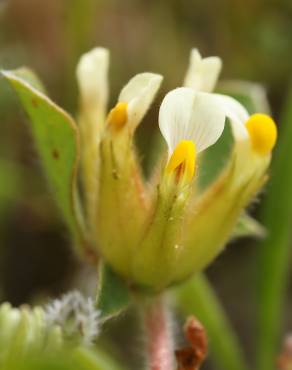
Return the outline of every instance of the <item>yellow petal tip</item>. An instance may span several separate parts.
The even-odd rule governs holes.
[[[247,120],[246,125],[247,130],[248,130],[251,141],[252,147],[257,153],[261,155],[265,155],[269,154],[272,150],[276,143],[277,137],[277,127],[273,119],[269,116],[261,113],[256,113],[258,114],[254,114]]]
[[[107,121],[108,125],[118,130],[122,128],[126,124],[128,117],[128,116],[127,110],[128,104],[124,102],[120,102],[116,104],[116,105],[110,112],[108,116]]]
[[[192,141],[188,140],[183,140],[177,145],[170,158],[165,171],[169,174],[175,174],[176,178],[178,181],[182,178],[185,178],[187,182],[191,181],[194,175],[195,170],[195,166],[196,152],[195,145]]]

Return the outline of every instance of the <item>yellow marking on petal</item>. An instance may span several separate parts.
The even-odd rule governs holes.
[[[275,123],[271,117],[267,115],[258,113],[252,115],[247,121],[245,125],[249,133],[253,149],[261,155],[265,155],[269,154],[275,145],[277,138],[277,128]]]
[[[110,112],[108,115],[107,121],[108,125],[109,125],[114,128],[119,130],[120,129],[126,124],[128,117],[127,109],[128,105],[129,104],[124,102],[120,102],[116,104],[116,105]]]
[[[192,180],[195,170],[196,150],[195,145],[192,141],[188,140],[183,140],[177,145],[170,158],[166,168],[166,172],[170,174],[171,173],[175,173],[177,180],[184,176],[189,183]]]

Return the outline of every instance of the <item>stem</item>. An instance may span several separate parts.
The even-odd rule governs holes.
[[[152,301],[146,303],[144,308],[143,315],[146,338],[147,341],[146,346],[148,365],[148,370],[169,370],[173,369],[173,353],[174,355],[173,343],[169,321],[170,320],[169,313],[166,308],[162,297],[157,297]]]
[[[175,300],[178,307],[184,314],[191,315],[195,315],[202,323],[206,329],[210,344],[211,352],[216,368],[227,370],[247,370],[248,368],[245,361],[240,344],[236,335],[215,293],[207,279],[203,274],[195,276],[184,284],[174,290]]]
[[[257,249],[258,253],[257,265],[258,279],[258,355],[256,368],[259,370],[270,370],[274,369],[274,365],[277,354],[283,321],[284,302],[285,302],[288,283],[291,260],[291,237],[292,199],[291,195],[292,179],[292,165],[291,161],[292,149],[292,127],[291,123],[292,115],[292,88],[288,97],[281,122],[281,130],[278,144],[276,150],[271,172],[272,174],[267,197],[262,212],[262,223],[268,231],[268,236]]]

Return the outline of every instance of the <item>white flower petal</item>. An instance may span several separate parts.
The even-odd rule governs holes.
[[[192,88],[198,91],[210,92],[213,91],[218,79],[222,66],[222,60],[218,57],[212,57],[202,58],[198,50],[194,48],[191,53],[189,65],[184,81],[184,86]]]
[[[197,92],[190,88],[178,88],[168,93],[165,97],[161,105],[159,115],[159,127],[168,145],[169,155],[171,155],[178,143],[183,140],[191,140],[195,143],[197,152],[199,152],[214,144],[218,140],[222,133],[224,128],[225,115],[219,104],[218,98],[214,98],[213,94]]]
[[[232,130],[235,141],[244,141],[249,139],[248,131],[246,130],[245,124],[249,117],[249,114],[245,108],[238,101],[233,98],[226,95],[217,94],[213,94],[214,98],[217,99],[218,103],[223,111],[225,116],[230,120]]]
[[[128,103],[128,125],[134,130],[138,125],[146,113],[152,102],[160,86],[163,79],[161,75],[152,73],[142,73],[133,77],[128,83],[122,90],[119,96],[118,101]]]
[[[77,79],[80,92],[82,109],[89,113],[93,119],[97,120],[100,116],[104,117],[108,99],[109,90],[108,85],[109,52],[106,48],[97,47],[87,53],[82,55],[77,66]]]
[[[247,95],[251,100],[254,106],[255,111],[265,113],[271,116],[271,110],[267,96],[267,92],[265,87],[259,83],[250,81],[240,80],[227,80],[223,81],[220,81],[220,90],[224,91],[228,91],[234,93],[242,95]]]

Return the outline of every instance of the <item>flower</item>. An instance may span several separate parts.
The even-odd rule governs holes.
[[[266,182],[266,172],[271,159],[271,153],[277,139],[277,128],[272,118],[264,114],[255,114],[250,116],[244,107],[231,97],[200,91],[189,82],[189,87],[178,88],[168,93],[162,102],[159,115],[159,126],[168,148],[168,160],[160,183],[152,220],[136,255],[133,269],[135,279],[145,286],[150,285],[160,288],[183,280],[195,272],[201,271],[217,256],[226,244],[243,210]],[[234,139],[234,147],[226,167],[215,181],[200,195],[196,194],[192,185],[194,180],[196,158],[198,154],[216,142],[222,134],[226,119],[230,121]],[[203,78],[200,70],[189,68],[186,81],[198,81],[195,75],[199,74]]]
[[[109,258],[121,274],[126,272],[126,265],[130,260],[128,253],[133,246],[138,243],[145,221],[145,200],[140,169],[133,143],[134,132],[149,108],[162,82],[162,76],[147,72],[136,75],[127,83],[121,91],[116,105],[105,116],[108,86],[106,82],[107,78],[108,51],[102,48],[97,48],[82,56],[77,68],[77,74],[81,97],[79,125],[83,143],[83,158],[82,162],[84,187],[87,200],[87,213],[92,232],[92,240],[98,240],[99,248],[105,258]],[[101,116],[101,122],[96,121]],[[91,82],[95,81],[94,88]]]
[[[173,274],[172,282],[176,282],[185,278],[196,271],[200,271],[210,263],[222,249],[226,243],[242,211],[264,183],[266,178],[266,171],[271,159],[271,152],[276,142],[277,132],[275,123],[269,116],[262,114],[256,114],[249,116],[246,110],[236,101],[229,97],[221,95],[198,92],[190,88],[179,88],[167,94],[161,105],[159,120],[160,129],[168,145],[169,158],[164,175],[167,181],[166,190],[161,187],[160,196],[164,205],[161,209],[164,213],[168,210],[168,219],[172,221],[172,225],[163,235],[164,261],[171,261],[169,266],[164,262],[163,268],[160,267],[160,275],[155,284],[163,281],[163,274],[169,278]],[[192,189],[191,184],[194,174],[195,155],[200,153],[218,140],[223,130],[226,117],[230,120],[235,142],[233,152],[226,167],[216,181],[207,188],[204,193],[192,199]],[[149,240],[144,247],[143,261],[149,256],[150,245],[155,240],[149,229]],[[162,266],[162,261],[151,256],[153,266],[157,260],[157,265]],[[137,274],[141,271],[141,260],[139,255]],[[163,218],[158,206],[156,217]],[[147,277],[139,276],[146,281],[151,278],[148,274]],[[169,186],[169,176],[175,179]],[[152,270],[152,279],[156,278]],[[171,238],[166,234],[171,232]],[[155,242],[160,244],[162,239]],[[162,270],[167,269],[167,274]],[[158,235],[155,229],[154,234]]]
[[[169,173],[184,162],[188,173],[187,177],[189,181],[192,179],[195,167],[195,154],[199,153],[213,144],[217,141],[223,132],[225,117],[216,99],[211,94],[196,92],[192,89],[187,87],[174,90],[167,94],[162,103],[159,114],[159,126],[162,134],[167,142],[169,160],[166,169]]]
[[[127,83],[121,91],[116,105],[107,115],[107,106],[109,91],[108,75],[109,63],[109,52],[106,48],[97,47],[82,56],[77,66],[77,77],[80,94],[80,105],[79,124],[83,149],[82,152],[82,166],[84,187],[86,199],[86,210],[93,229],[95,229],[96,223],[97,201],[99,186],[98,180],[99,176],[101,163],[100,158],[100,144],[102,136],[107,134],[109,143],[113,134],[116,138],[115,143],[119,142],[118,146],[123,146],[127,133],[133,134],[136,128],[143,118],[152,102],[159,88],[162,81],[162,75],[151,73],[142,73],[135,76]],[[117,149],[121,153],[125,153],[124,149]]]
[[[97,47],[81,57],[77,67],[77,77],[80,93],[80,99],[81,117],[88,116],[88,119],[95,130],[99,130],[105,125],[105,121],[109,91],[108,80],[109,58],[109,52],[106,48]],[[157,92],[162,80],[162,75],[151,73],[142,73],[133,77],[124,87],[119,95],[117,104],[111,111],[107,121],[117,129],[121,128],[127,123],[133,131],[140,122],[147,111]]]

